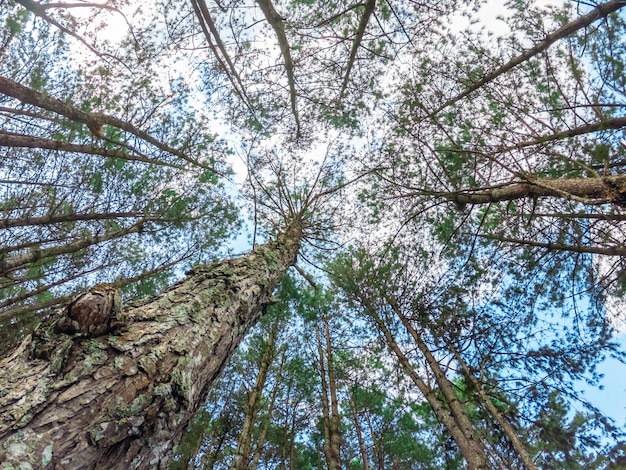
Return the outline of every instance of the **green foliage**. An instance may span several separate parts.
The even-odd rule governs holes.
[[[547,7],[544,2],[508,1],[497,32],[485,30],[477,13],[484,2],[377,2],[369,17],[370,2],[295,0],[271,2],[281,20],[272,24],[261,15],[260,2],[223,2],[210,10],[213,26],[187,2],[175,0],[136,10],[121,1],[119,12],[89,4],[80,9],[41,4],[49,19],[27,12],[24,2],[3,2],[0,18],[0,75],[14,84],[0,93],[2,140],[0,204],[4,224],[0,230],[0,331],[14,342],[23,337],[41,309],[65,302],[70,294],[99,282],[114,282],[131,299],[152,295],[180,277],[185,267],[222,257],[243,213],[253,214],[255,237],[278,235],[297,213],[305,221],[301,259],[322,265],[324,257],[334,256],[314,288],[286,277],[259,325],[212,390],[207,410],[192,424],[176,465],[183,469],[201,448],[206,467],[231,464],[244,418],[244,408],[274,325],[278,337],[253,430],[262,468],[324,469],[320,365],[314,331],[328,324],[341,410],[344,467],[363,468],[365,458],[382,468],[462,468],[463,462],[450,436],[389,355],[375,323],[383,322],[415,365],[424,361],[407,324],[442,363],[479,435],[504,462],[519,463],[471,378],[476,378],[546,468],[612,467],[623,458],[619,431],[587,413],[570,412],[571,387],[581,379],[597,384],[596,364],[618,349],[612,340],[612,310],[624,292],[624,189],[613,181],[626,173],[626,149],[623,132],[626,49],[626,23],[623,10],[577,30],[571,22],[585,14],[576,1]],[[356,429],[362,425],[368,455],[361,455]],[[565,182],[592,189],[558,189]],[[603,445],[616,456],[601,461]],[[553,31],[566,33],[548,46]],[[432,384],[427,368],[415,367]],[[595,432],[614,445],[590,437]]]

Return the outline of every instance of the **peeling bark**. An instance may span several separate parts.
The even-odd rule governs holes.
[[[109,469],[168,468],[178,442],[186,426],[201,405],[210,385],[249,329],[261,316],[283,274],[295,261],[302,234],[301,224],[292,224],[284,235],[242,257],[197,267],[184,279],[144,304],[125,309],[126,323],[113,324],[111,334],[94,338],[54,332],[54,316],[25,339],[14,352],[0,363],[0,463],[17,466],[27,463],[38,469],[67,469],[105,468]]]

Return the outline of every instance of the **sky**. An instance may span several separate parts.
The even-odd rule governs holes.
[[[608,415],[612,417],[618,425],[626,424],[626,378],[626,366],[615,359],[608,359],[599,366],[599,371],[605,375],[601,383],[603,390],[585,385],[581,383],[579,388],[583,396]],[[497,18],[505,13],[504,2],[495,0],[489,0],[481,9],[479,15],[482,22],[474,27],[483,25],[497,36],[506,33],[506,25]],[[245,230],[231,243],[231,251],[235,253],[242,253],[248,250],[250,246],[249,235],[254,228],[248,225]],[[235,181],[239,183],[245,180],[246,167],[242,159],[234,155],[232,163],[236,172]],[[113,39],[119,30],[126,30],[126,25],[122,19],[118,18],[119,24],[111,23],[108,27],[107,33]],[[220,123],[216,122],[216,132],[225,135],[227,139],[235,138],[228,135],[225,127]],[[321,147],[310,153],[310,158],[319,158],[325,149]],[[556,5],[562,3],[561,0],[539,1],[543,5]],[[622,347],[626,349],[626,334],[622,334],[618,337]],[[466,20],[460,17],[457,19],[459,29],[467,26]]]

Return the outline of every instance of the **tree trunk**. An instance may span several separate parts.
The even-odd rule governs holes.
[[[487,461],[483,458],[486,454],[485,448],[476,433],[469,417],[458,397],[455,392],[453,384],[448,378],[426,343],[422,339],[420,335],[413,327],[402,311],[395,299],[387,296],[387,301],[415,342],[431,370],[453,418],[455,423],[463,433],[468,443],[472,450],[473,460],[468,460],[468,466],[476,465],[476,468],[487,468]]]
[[[121,469],[168,468],[184,429],[202,403],[209,387],[251,326],[257,322],[282,276],[295,261],[302,233],[301,223],[293,223],[282,236],[242,257],[195,268],[188,276],[145,304],[125,309],[129,322],[115,324],[106,335],[94,338],[55,332],[52,326],[42,326],[26,338],[14,352],[0,363],[0,460],[15,466],[26,463],[37,469],[69,468],[73,469],[94,468]]]
[[[447,409],[446,405],[453,405],[449,403],[444,403],[437,395],[435,390],[425,383],[408,359],[395,340],[391,332],[366,298],[361,297],[363,304],[367,309],[368,313],[377,324],[385,339],[389,348],[394,352],[401,366],[429,403],[438,419],[442,422],[456,443],[462,455],[467,462],[467,470],[487,470],[489,466],[484,451],[472,434],[471,438],[464,432],[461,423],[457,422],[457,416]]]
[[[249,463],[252,443],[252,435],[260,406],[268,371],[274,358],[274,351],[276,339],[278,333],[279,319],[276,319],[272,325],[269,337],[265,345],[265,350],[261,359],[255,384],[252,389],[248,394],[248,397],[244,421],[238,444],[237,452],[230,467],[231,470],[245,470],[249,467]]]
[[[336,394],[336,385],[332,361],[332,350],[330,350],[330,339],[328,330],[326,330],[326,354],[324,354],[324,347],[319,326],[316,326],[316,332],[319,360],[319,368],[321,383],[321,396],[324,427],[324,443],[323,448],[326,459],[326,463],[329,470],[338,470],[341,468],[340,453],[340,447],[341,437],[339,431],[340,420]],[[328,328],[327,320],[323,319],[325,327]]]
[[[323,320],[325,332],[327,361],[328,382],[331,408],[330,425],[330,446],[332,455],[337,469],[342,468],[341,463],[341,446],[342,438],[340,429],[341,423],[341,416],[339,410],[337,391],[337,382],[335,373],[335,369],[333,361],[333,352],[328,321],[325,316]]]
[[[255,451],[251,462],[249,466],[249,470],[256,470],[261,457],[261,454],[264,448],[265,441],[271,424],[277,396],[279,390],[280,380],[282,376],[282,372],[285,362],[285,353],[283,352],[277,374],[276,375],[275,382],[267,409],[266,415],[261,432],[257,441]]]
[[[348,391],[349,397],[349,402],[355,426],[355,430],[358,444],[363,464],[363,470],[370,470],[369,464],[369,460],[365,443],[362,434],[361,426],[359,420],[358,416],[358,412],[351,389],[349,387]]]
[[[518,436],[517,433],[513,427],[498,410],[493,402],[485,390],[481,381],[476,378],[456,348],[452,344],[447,342],[449,348],[452,352],[464,371],[466,375],[478,393],[481,400],[491,415],[498,423],[522,462],[524,467],[528,470],[538,470],[531,457],[525,445]]]

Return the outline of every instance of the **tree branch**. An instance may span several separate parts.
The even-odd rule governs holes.
[[[132,155],[120,150],[111,150],[93,145],[75,144],[58,140],[47,139],[21,134],[7,132],[0,129],[0,146],[19,148],[35,148],[51,150],[55,150],[94,155],[98,155],[109,158],[117,158],[129,161],[136,161],[178,169],[182,169],[181,166],[165,162],[161,160],[141,155]]]
[[[538,197],[557,197],[574,199],[587,204],[609,204],[622,205],[626,204],[626,176],[612,176],[600,178],[552,179],[529,179],[529,183],[511,183],[489,188],[481,188],[456,192],[425,192],[411,193],[406,196],[427,194],[444,198],[462,206],[467,204],[476,205]]]
[[[163,151],[176,156],[192,164],[212,171],[218,174],[213,166],[204,164],[192,158],[180,151],[165,144],[129,123],[120,119],[100,113],[88,113],[57,99],[22,85],[5,77],[0,76],[0,93],[10,96],[22,102],[62,115],[71,120],[85,124],[96,137],[103,138],[102,125],[107,124],[130,133]]]
[[[506,243],[510,243],[520,245],[525,245],[534,247],[545,248],[551,251],[568,251],[578,253],[584,253],[597,254],[611,256],[626,256],[626,246],[617,245],[608,247],[596,246],[572,245],[565,245],[560,243],[542,242],[527,240],[495,235],[477,234],[469,234],[469,235],[491,240],[500,241]]]
[[[252,110],[249,99],[247,95],[243,84],[225,47],[204,0],[191,0],[191,4],[198,19],[209,46],[217,60],[220,64],[229,78],[233,87],[248,109]],[[212,34],[221,53],[228,66],[226,66],[217,51],[211,39]],[[209,30],[205,29],[207,25]]]
[[[541,53],[557,41],[571,35],[577,31],[588,26],[597,20],[605,17],[623,7],[626,7],[626,3],[622,0],[611,0],[607,2],[599,5],[589,13],[563,26],[554,32],[547,35],[545,39],[511,60],[473,84],[461,93],[448,100],[426,116],[427,119],[433,118],[444,109],[456,103],[495,79],[529,59]]]
[[[266,19],[276,33],[284,61],[285,68],[287,75],[289,89],[290,93],[291,109],[295,120],[297,137],[301,136],[301,127],[296,104],[296,94],[294,72],[294,64],[291,56],[289,43],[286,36],[283,22],[284,18],[276,11],[270,0],[256,0],[265,16]]]
[[[356,59],[357,51],[361,43],[368,23],[371,16],[375,9],[376,0],[366,0],[363,14],[360,20],[352,46],[345,73],[340,93],[341,97],[344,93],[349,80],[350,73]]]

